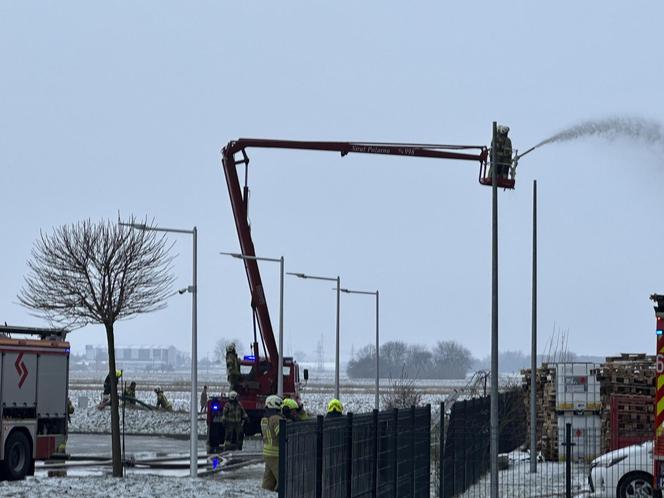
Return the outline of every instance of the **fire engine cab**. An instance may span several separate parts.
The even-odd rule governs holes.
[[[57,452],[60,445],[66,442],[67,423],[68,378],[70,346],[66,339],[67,330],[20,327],[0,325],[0,479],[17,480],[34,474],[35,460],[47,459]]]

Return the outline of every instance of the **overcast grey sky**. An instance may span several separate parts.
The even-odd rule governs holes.
[[[2,187],[0,263],[0,321],[23,325],[41,324],[16,304],[30,250],[40,231],[85,218],[115,218],[118,214],[154,218],[161,226],[199,227],[199,349],[202,357],[221,336],[251,339],[249,293],[241,262],[217,254],[239,249],[218,151],[229,140],[243,136],[295,139],[489,144],[492,119],[510,125],[514,146],[523,149],[580,120],[624,113],[664,121],[663,4],[654,2],[371,2],[174,2],[161,0],[137,2],[0,2],[0,180]],[[381,291],[382,338],[429,344],[441,339],[456,339],[481,356],[490,351],[490,189],[479,186],[474,163],[250,149],[251,217],[257,254],[272,257],[285,256],[287,270],[342,277],[343,286]],[[663,150],[623,141],[593,140],[547,146],[521,161],[516,191],[500,194],[500,348],[530,350],[530,203],[533,179],[538,178],[540,198],[540,335],[542,344],[555,324],[570,331],[569,348],[582,353],[654,352],[654,319],[648,295],[664,289],[661,218],[664,171]],[[326,350],[333,351],[334,294],[325,282],[286,281],[285,352],[314,350],[320,334],[326,334]],[[190,349],[190,298],[176,295],[165,311],[118,324],[118,344],[171,344]],[[372,342],[374,302],[367,296],[342,296],[342,351]],[[176,238],[178,286],[190,283],[190,239]],[[261,268],[276,330],[279,267],[268,265]],[[91,326],[71,334],[74,349],[106,342],[102,327]]]

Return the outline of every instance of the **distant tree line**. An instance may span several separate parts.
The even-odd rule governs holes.
[[[455,341],[439,341],[432,349],[421,345],[410,345],[400,341],[391,341],[381,345],[379,353],[381,378],[399,378],[404,375],[413,378],[448,379],[460,379],[465,378],[471,367],[473,359],[469,350]],[[348,363],[347,372],[350,378],[369,378],[375,376],[375,346],[368,345],[360,349]]]

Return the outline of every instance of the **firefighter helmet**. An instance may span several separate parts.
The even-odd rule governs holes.
[[[498,133],[506,135],[509,131],[509,127],[504,125],[499,125],[497,128]]]
[[[336,398],[331,400],[330,400],[327,406],[327,413],[331,413],[335,412],[339,413],[343,413],[343,406],[341,402],[337,399]]]
[[[228,394],[229,401],[230,400],[236,400],[238,396],[238,393],[235,391],[230,391]]]
[[[297,409],[297,403],[292,398],[287,398],[283,400],[281,409],[282,415],[288,419],[292,418],[295,413]]]
[[[276,395],[271,395],[266,398],[265,406],[270,409],[278,409],[281,407],[282,403],[282,398]]]
[[[121,370],[116,370],[115,375],[116,373],[116,378],[121,378],[123,374],[123,371]]]
[[[282,407],[287,407],[292,410],[297,410],[298,406],[297,402],[293,399],[289,398],[287,398],[283,400]]]
[[[226,347],[226,351],[229,352],[231,351],[235,351],[236,348],[235,343],[231,342]]]

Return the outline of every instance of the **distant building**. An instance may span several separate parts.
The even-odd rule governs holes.
[[[176,368],[188,366],[190,362],[190,355],[178,350],[173,346],[124,346],[115,348],[115,359],[117,368],[121,369],[134,370],[138,369],[145,370],[171,370]],[[86,345],[85,350],[85,360],[89,362],[102,363],[106,363],[108,358],[107,348],[103,346]]]

